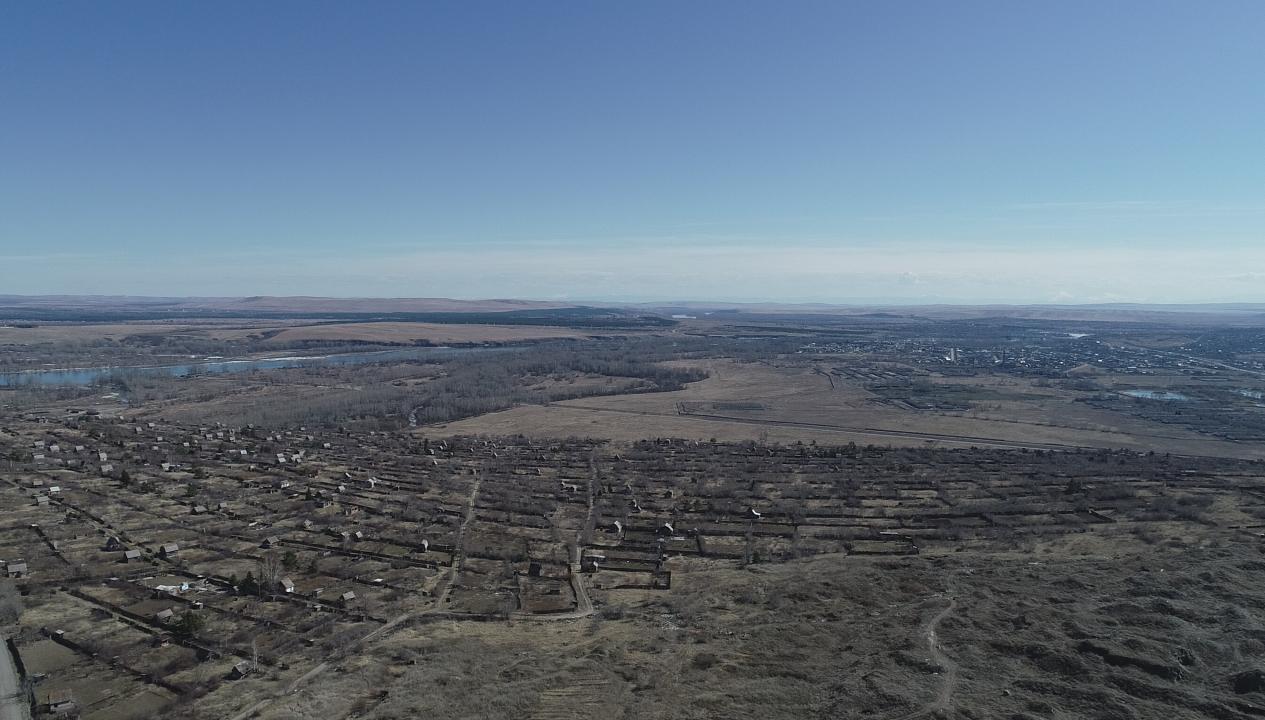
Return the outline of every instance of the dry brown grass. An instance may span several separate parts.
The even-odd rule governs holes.
[[[39,325],[35,327],[0,327],[0,345],[29,345],[64,342],[86,342],[98,340],[118,340],[135,335],[164,335],[178,333],[206,333],[212,337],[227,336],[256,334],[268,326],[241,329],[242,321],[236,321],[231,329],[215,323],[199,324],[135,323],[66,325]]]
[[[588,336],[578,331],[555,327],[441,324],[402,322],[384,322],[380,323],[349,323],[294,327],[285,329],[270,339],[271,344],[303,341],[411,343],[422,341],[439,344],[495,342],[509,342],[539,339],[583,338]]]
[[[799,440],[844,444],[851,442],[913,447],[1028,444],[1035,446],[1122,448],[1222,457],[1265,458],[1265,448],[1221,440],[1184,429],[1085,405],[1071,391],[1039,386],[1030,380],[985,377],[935,379],[942,384],[972,384],[993,397],[968,411],[948,412],[907,410],[882,403],[859,382],[836,378],[833,390],[825,377],[807,368],[718,360],[684,364],[706,367],[711,377],[675,392],[608,396],[565,401],[546,406],[521,407],[424,429],[430,435],[527,433],[553,437],[586,436],[625,441],[658,436],[735,441],[761,438],[784,442]],[[737,409],[724,403],[754,403],[759,409]],[[694,415],[680,413],[681,404],[694,408]]]
[[[1125,532],[1090,546],[1043,544],[1017,550],[880,560],[835,556],[744,569],[696,561],[683,561],[671,594],[597,593],[598,602],[621,610],[574,622],[536,623],[429,622],[403,628],[364,655],[345,660],[319,682],[266,708],[263,719],[364,716],[381,720],[420,717],[520,719],[578,717],[690,719],[699,718],[901,717],[945,700],[945,717],[1149,717],[1159,713],[1171,718],[1239,717],[1227,677],[1259,661],[1265,649],[1222,626],[1247,631],[1260,618],[1246,570],[1258,564],[1253,546],[1222,534],[1215,543],[1147,545]],[[928,651],[928,623],[938,616],[937,647],[959,667],[951,677]],[[1098,653],[1104,648],[1120,656],[1107,661]]]

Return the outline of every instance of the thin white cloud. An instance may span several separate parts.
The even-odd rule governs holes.
[[[1236,282],[1259,283],[1265,283],[1265,272],[1243,272],[1224,276],[1225,280]]]
[[[1084,201],[1051,201],[1018,203],[1012,206],[1016,209],[1025,210],[1105,210],[1144,209],[1164,207],[1163,203],[1149,200],[1111,200],[1101,201],[1086,200]]]
[[[952,250],[919,243],[888,244],[736,242],[681,237],[673,241],[643,241],[628,247],[588,247],[577,244],[534,244],[325,252],[277,251],[244,256],[238,254],[156,257],[144,264],[49,256],[0,265],[0,287],[11,293],[71,293],[167,295],[274,295],[506,297],[673,300],[753,300],[823,302],[893,301],[994,302],[1265,302],[1260,282],[1265,273],[1239,272],[1235,269],[1265,267],[1265,246],[1162,249],[1041,245],[1030,248],[967,246]]]

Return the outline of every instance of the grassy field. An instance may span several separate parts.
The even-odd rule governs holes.
[[[270,343],[285,343],[297,341],[320,341],[412,344],[421,341],[433,344],[458,344],[492,342],[509,342],[540,339],[581,338],[588,336],[578,331],[554,327],[439,324],[401,322],[331,324],[285,328],[268,338]]]
[[[1183,454],[1265,459],[1265,449],[1253,443],[1234,443],[1192,431],[1078,403],[1077,392],[1012,377],[932,378],[933,385],[955,389],[953,395],[981,399],[962,411],[920,411],[891,405],[865,388],[862,383],[835,377],[830,380],[815,367],[710,360],[695,363],[711,373],[707,379],[676,392],[587,398],[538,406],[526,406],[425,429],[426,434],[507,434],[526,431],[553,437],[588,436],[622,440],[665,436],[736,441],[763,437],[778,441],[856,442],[908,446],[980,446],[1085,447],[1154,449]]]
[[[261,321],[253,323],[245,323],[241,321],[207,321],[196,323],[144,322],[93,324],[47,324],[28,327],[0,326],[0,346],[23,346],[69,342],[78,343],[102,340],[112,340],[116,341],[135,336],[155,336],[195,334],[210,338],[230,338],[251,336],[278,327],[276,321]]]

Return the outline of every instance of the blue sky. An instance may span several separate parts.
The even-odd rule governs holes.
[[[766,300],[832,302],[1148,302],[1265,301],[1265,3],[1257,1],[834,2],[524,2],[7,3],[0,7],[0,293],[517,297],[607,300]]]

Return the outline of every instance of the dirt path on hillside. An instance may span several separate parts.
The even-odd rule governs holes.
[[[941,622],[955,611],[957,606],[957,600],[951,593],[948,598],[948,605],[933,616],[924,624],[922,634],[927,644],[931,660],[942,669],[940,687],[933,701],[914,711],[891,718],[891,720],[911,720],[943,714],[951,707],[958,680],[959,665],[943,652],[938,633],[938,628]],[[953,593],[953,586],[950,581],[949,592]]]

